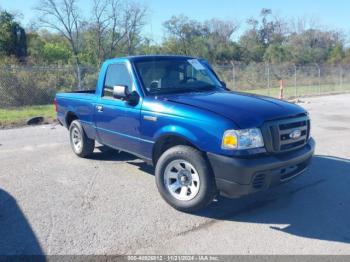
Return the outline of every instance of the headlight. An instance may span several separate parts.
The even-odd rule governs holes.
[[[225,149],[247,149],[263,147],[264,145],[263,138],[260,129],[256,128],[251,128],[253,129],[232,130],[228,130],[224,133],[222,141],[222,148]]]

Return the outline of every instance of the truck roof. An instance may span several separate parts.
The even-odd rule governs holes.
[[[128,60],[133,62],[138,61],[149,61],[149,60],[170,58],[177,59],[193,59],[194,57],[179,55],[136,55],[134,56],[130,56],[115,58],[109,59],[106,61],[111,62],[123,61]]]

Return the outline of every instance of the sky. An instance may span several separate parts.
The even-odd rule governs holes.
[[[350,15],[350,1],[344,0],[281,0],[182,0],[137,0],[148,8],[147,21],[147,25],[144,30],[144,35],[154,39],[159,42],[164,35],[162,24],[173,15],[178,15],[182,14],[194,19],[201,21],[207,20],[212,18],[231,19],[235,19],[241,23],[240,31],[242,32],[245,27],[245,21],[249,18],[258,16],[262,8],[268,8],[280,16],[288,18],[299,17],[311,17],[319,23],[328,28],[342,30],[348,34],[350,30],[349,13]],[[22,25],[27,26],[36,19],[37,15],[33,8],[39,4],[40,0],[0,0],[0,8],[21,13],[22,15]],[[88,17],[92,0],[79,0],[82,13]]]

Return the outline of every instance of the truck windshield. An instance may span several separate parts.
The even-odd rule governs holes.
[[[135,61],[135,66],[142,83],[148,94],[152,95],[173,93],[192,92],[199,92],[219,90],[223,90],[223,86],[214,74],[203,64],[197,59],[162,58],[149,60],[139,61]]]

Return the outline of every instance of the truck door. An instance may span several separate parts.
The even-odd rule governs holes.
[[[127,86],[129,92],[134,91],[135,89],[129,69],[125,63],[116,63],[108,66],[106,73],[101,97],[95,106],[95,123],[97,132],[100,142],[111,147],[138,154],[139,144],[138,136],[139,138],[140,112],[140,103],[136,105],[131,105],[127,102],[113,97],[113,87],[119,85]]]

